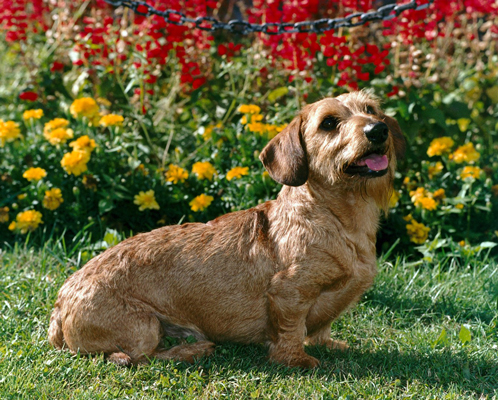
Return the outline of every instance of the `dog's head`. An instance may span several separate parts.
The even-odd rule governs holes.
[[[264,148],[259,157],[272,178],[278,182],[290,186],[299,186],[310,180],[332,184],[360,185],[365,183],[375,181],[388,187],[392,181],[397,160],[403,156],[405,149],[405,141],[398,124],[394,119],[384,114],[375,98],[365,92],[355,92],[332,98],[328,98],[306,106],[297,117]]]

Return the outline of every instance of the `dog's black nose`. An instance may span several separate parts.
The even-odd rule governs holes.
[[[389,131],[388,127],[385,123],[381,122],[378,122],[369,124],[364,127],[364,132],[369,141],[375,144],[379,144],[383,143],[387,140]]]

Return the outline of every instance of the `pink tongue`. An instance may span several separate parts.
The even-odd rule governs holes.
[[[388,166],[388,159],[386,155],[371,154],[360,161],[364,161],[370,170],[374,171],[378,171],[386,169]]]

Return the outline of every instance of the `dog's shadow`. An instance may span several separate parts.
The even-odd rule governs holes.
[[[267,356],[267,349],[261,345],[241,345],[225,343],[217,346],[213,355],[200,359],[193,365],[182,363],[176,364],[175,369],[184,371],[201,368],[208,377],[212,374],[219,379],[219,373],[228,371],[232,374],[262,374],[268,382],[288,376],[316,378],[329,382],[331,386],[345,380],[354,382],[373,380],[380,377],[400,387],[406,386],[410,382],[421,382],[431,387],[445,390],[451,387],[466,391],[487,394],[494,393],[498,385],[498,362],[470,358],[464,350],[455,352],[450,350],[414,351],[404,351],[388,349],[365,349],[353,347],[344,352],[327,349],[323,347],[307,347],[306,352],[322,361],[320,367],[310,370],[291,368],[269,362]]]

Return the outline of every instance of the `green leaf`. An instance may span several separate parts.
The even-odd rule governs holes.
[[[433,348],[437,346],[439,344],[446,345],[448,344],[447,333],[444,327],[439,336],[436,340],[432,345]]]
[[[398,101],[397,103],[400,116],[405,119],[409,116],[407,103],[403,101]]]
[[[287,94],[289,91],[287,87],[281,87],[279,88],[278,88],[269,93],[268,98],[268,100],[272,103],[273,103],[279,98]]]
[[[493,248],[498,245],[497,243],[493,242],[481,242],[478,247],[482,249],[483,248]]]
[[[110,199],[105,198],[101,200],[100,200],[98,205],[99,207],[99,211],[102,215],[103,214],[110,211],[114,208],[114,202]]]
[[[110,247],[115,245],[119,243],[120,241],[120,239],[119,235],[117,231],[112,229],[107,229],[106,233],[103,239],[109,246]]]
[[[465,345],[466,343],[471,341],[471,333],[467,325],[462,325],[459,334],[459,338],[462,344]]]
[[[444,113],[440,110],[435,108],[428,108],[423,112],[423,116],[427,119],[433,119],[437,125],[438,125],[443,128],[446,128],[445,117]]]

